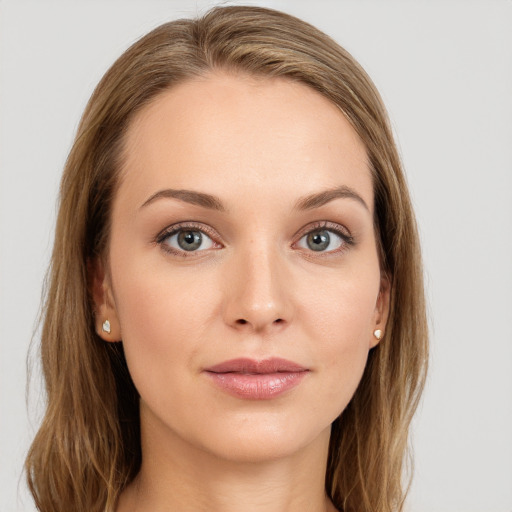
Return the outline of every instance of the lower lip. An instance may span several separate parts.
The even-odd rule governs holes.
[[[266,400],[274,398],[292,389],[298,385],[306,375],[308,371],[300,371],[296,372],[280,372],[265,374],[249,374],[230,372],[224,373],[206,372],[215,383],[219,387],[228,393],[239,398],[251,400]]]

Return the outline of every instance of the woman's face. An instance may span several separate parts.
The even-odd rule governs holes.
[[[344,410],[360,381],[370,349],[377,343],[373,330],[384,327],[387,311],[387,287],[381,278],[373,221],[373,196],[372,183],[364,145],[336,106],[309,87],[281,79],[261,79],[218,73],[177,86],[161,95],[135,117],[127,133],[122,178],[113,206],[108,270],[102,285],[107,295],[96,294],[101,321],[110,319],[112,334],[100,333],[108,341],[122,339],[129,370],[141,397],[141,421],[143,436],[174,441],[227,459],[254,460],[289,455],[328,435],[331,422]]]

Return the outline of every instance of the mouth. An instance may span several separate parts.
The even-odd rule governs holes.
[[[240,358],[223,362],[203,370],[218,388],[236,397],[249,400],[266,400],[274,398],[299,385],[310,370],[302,365],[280,358],[272,358],[260,361],[244,358]]]

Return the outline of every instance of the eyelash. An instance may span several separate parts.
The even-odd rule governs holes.
[[[214,240],[219,237],[214,230],[205,225],[192,222],[183,222],[168,227],[156,236],[155,241],[164,251],[173,255],[186,258],[195,256],[193,253],[206,251],[190,251],[190,253],[184,250],[177,250],[165,243],[168,238],[182,231],[198,231],[207,235],[218,248],[222,248],[221,244]],[[338,253],[342,253],[355,244],[354,238],[349,234],[348,230],[344,229],[339,225],[328,221],[322,221],[313,223],[297,233],[298,241],[293,244],[294,246],[305,236],[312,233],[324,231],[328,231],[335,234],[341,238],[343,242],[340,248],[325,252],[320,250],[316,256],[323,257]],[[314,251],[309,252],[314,253]]]
[[[312,233],[324,231],[327,231],[335,234],[341,238],[343,242],[340,248],[325,252],[319,252],[314,256],[327,257],[334,254],[343,253],[351,247],[355,245],[354,237],[349,233],[348,229],[342,227],[338,224],[327,221],[322,221],[318,222],[315,222],[297,233],[299,242],[305,236]],[[314,253],[314,250],[309,252]]]
[[[155,242],[160,245],[163,250],[173,255],[184,257],[184,258],[193,256],[194,255],[182,250],[177,250],[165,243],[168,238],[182,231],[198,231],[207,235],[212,240],[215,245],[221,245],[214,240],[219,237],[214,230],[205,225],[192,222],[183,222],[170,226],[163,231],[156,237]],[[191,251],[191,253],[198,252],[196,251]]]

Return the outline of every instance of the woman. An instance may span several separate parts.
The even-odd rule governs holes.
[[[42,358],[48,396],[47,412],[27,459],[28,483],[41,511],[250,510],[305,510],[384,511],[401,510],[404,498],[401,482],[408,427],[423,385],[427,358],[427,340],[419,244],[405,181],[382,102],[369,78],[348,53],[312,26],[283,13],[254,7],[215,8],[199,20],[181,20],[160,26],[127,50],[101,80],[86,109],[64,172],[42,339]]]

